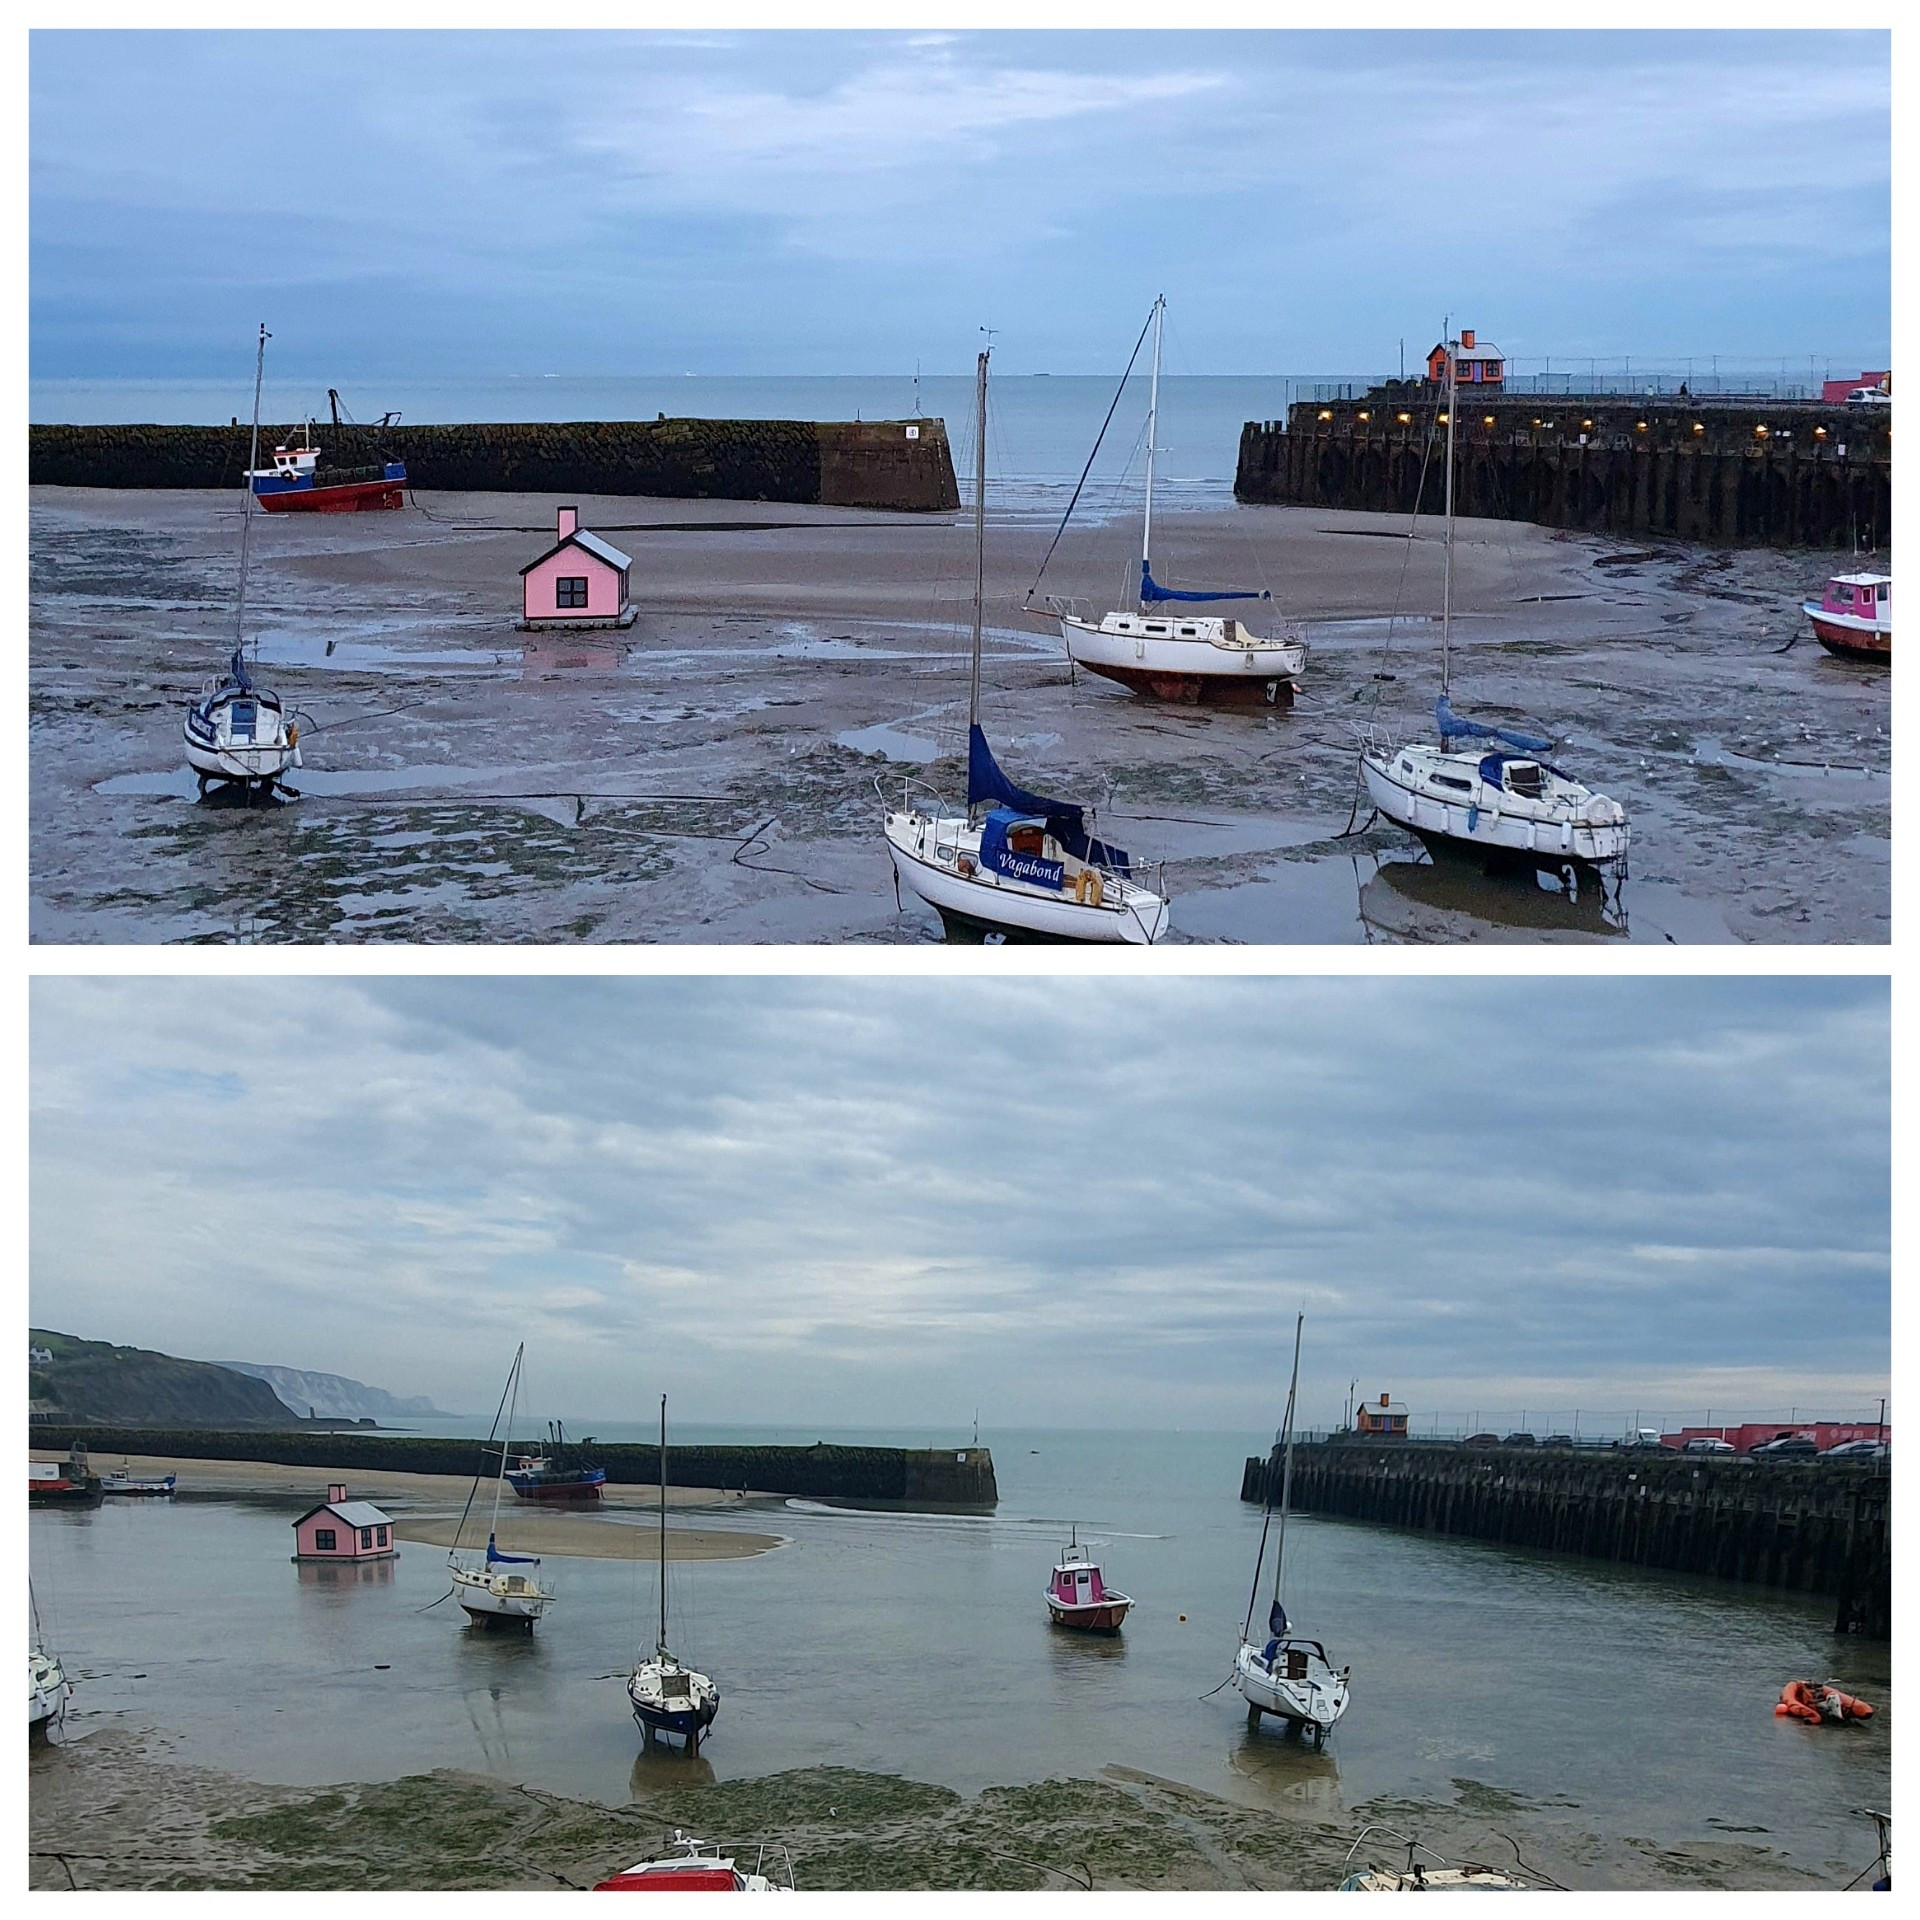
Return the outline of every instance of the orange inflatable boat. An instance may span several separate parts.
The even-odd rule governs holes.
[[[1793,1717],[1810,1723],[1841,1722],[1870,1718],[1875,1710],[1871,1705],[1842,1691],[1831,1682],[1818,1683],[1795,1679],[1784,1686],[1774,1712],[1777,1717]]]

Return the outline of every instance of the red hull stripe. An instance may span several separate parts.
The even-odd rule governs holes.
[[[1294,703],[1293,681],[1279,677],[1244,675],[1194,675],[1147,672],[1133,667],[1079,661],[1086,670],[1111,679],[1142,695],[1180,704],[1286,708]]]
[[[1832,653],[1882,660],[1890,660],[1890,631],[1871,632],[1835,625],[1812,615],[1812,623],[1816,638]]]
[[[405,482],[381,480],[257,495],[256,499],[265,511],[343,512],[400,509],[404,503]]]

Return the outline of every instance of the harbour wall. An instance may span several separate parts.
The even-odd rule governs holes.
[[[808,1447],[674,1445],[670,1451],[669,1469],[675,1485],[737,1489],[811,1497],[943,1506],[991,1506],[998,1502],[991,1452],[986,1448],[916,1449],[841,1446],[819,1443]],[[484,1443],[471,1440],[350,1432],[316,1433],[227,1431],[71,1425],[34,1427],[30,1441],[34,1450],[63,1451],[78,1441],[97,1455],[124,1453],[187,1459],[248,1461],[351,1474],[354,1470],[466,1475],[474,1473]],[[659,1485],[659,1450],[656,1446],[595,1443],[589,1451],[568,1453],[605,1468],[609,1484]]]
[[[406,462],[410,487],[426,490],[566,493],[764,501],[912,511],[946,511],[958,507],[958,494],[944,421],[821,422],[663,418],[652,422],[505,423],[399,426],[379,430],[315,427],[328,465],[354,469],[392,458]],[[238,489],[248,464],[251,428],[150,425],[34,425],[29,426],[29,484],[105,488]],[[261,428],[262,456],[300,432],[298,424]]]
[[[1456,435],[1456,501],[1459,514],[1578,530],[1733,546],[1846,549],[1886,547],[1891,533],[1891,409],[1863,411],[1810,403],[1622,399],[1618,396],[1462,396]],[[1295,403],[1282,422],[1248,422],[1242,430],[1234,491],[1241,502],[1412,513],[1444,512],[1444,434],[1432,388],[1418,381],[1386,383],[1359,398]]]
[[[1637,1450],[1588,1454],[1556,1450],[1477,1448],[1430,1442],[1367,1443],[1343,1439],[1295,1447],[1292,1508],[1401,1528],[1827,1596],[1836,1603],[1835,1629],[1890,1637],[1889,1475],[1884,1469],[1844,1462],[1780,1463]],[[1252,1503],[1279,1496],[1279,1460],[1255,1457],[1246,1460],[1240,1497]]]

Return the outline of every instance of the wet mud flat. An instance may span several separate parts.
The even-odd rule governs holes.
[[[1458,1860],[1511,1868],[1517,1859],[1566,1887],[1835,1887],[1855,1864],[1790,1862],[1758,1836],[1710,1835],[1684,1846],[1584,1833],[1548,1802],[1462,1777],[1450,1802],[1382,1801],[1354,1809],[1351,1825],[1276,1817],[1131,1768],[1107,1768],[1101,1775],[988,1788],[973,1796],[890,1775],[826,1766],[720,1783],[701,1762],[659,1753],[636,1765],[632,1803],[616,1808],[455,1770],[310,1790],[272,1786],[172,1761],[158,1738],[107,1728],[36,1744],[29,1761],[29,1885],[36,1889],[292,1890],[355,1887],[408,1890],[582,1888],[641,1859],[661,1857],[676,1827],[719,1842],[748,1868],[763,1842],[786,1847],[799,1889],[1326,1889],[1337,1885],[1360,1827],[1383,1822]],[[1376,1840],[1370,1857],[1394,1865],[1397,1850]]]
[[[518,634],[518,569],[551,545],[556,499],[522,495],[423,496],[404,513],[260,519],[250,596],[263,680],[305,711],[298,800],[248,806],[198,799],[179,752],[181,709],[232,645],[239,503],[229,495],[34,489],[30,499],[31,934],[39,941],[932,941],[938,920],[896,891],[879,829],[880,797],[915,779],[961,799],[973,535],[966,519],[734,504],[580,499],[581,522],[631,552],[638,622],[626,632]],[[990,524],[984,719],[1001,761],[1021,784],[1096,804],[1106,833],[1164,872],[1176,939],[1215,941],[1883,941],[1889,936],[1890,675],[1820,651],[1798,609],[1829,571],[1826,556],[1648,546],[1504,523],[1464,522],[1456,548],[1453,686],[1458,711],[1553,733],[1565,769],[1626,803],[1635,826],[1631,874],[1616,893],[1495,877],[1428,856],[1354,806],[1359,729],[1424,739],[1438,682],[1439,538],[1384,515],[1251,507],[1161,521],[1154,564],[1170,581],[1271,589],[1250,622],[1298,621],[1311,651],[1292,711],[1212,712],[1157,705],[1068,669],[1057,627],[1021,610],[1053,528],[1015,517]],[[1137,523],[1120,514],[1062,541],[1042,591],[1104,608],[1137,568]]]

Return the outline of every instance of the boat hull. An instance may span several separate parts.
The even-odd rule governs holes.
[[[47,1730],[62,1718],[72,1690],[58,1661],[51,1656],[30,1650],[29,1703],[29,1733]]]
[[[1809,617],[1815,637],[1824,649],[1837,656],[1890,665],[1890,627],[1835,616],[1813,603],[1803,603],[1803,610]]]
[[[927,821],[913,814],[889,814],[886,827],[890,854],[901,885],[937,911],[950,932],[999,935],[1008,941],[1093,944],[1152,944],[1165,932],[1169,916],[1166,902],[1143,888],[1116,886],[1099,906],[1078,900],[1069,892],[1046,892],[990,876],[978,867],[978,835],[954,822]],[[946,863],[938,859],[936,841],[958,851],[969,850],[977,869],[971,878],[957,872],[958,858]],[[922,846],[935,851],[935,858],[922,857]]]
[[[1440,801],[1409,786],[1371,753],[1362,757],[1362,771],[1371,802],[1383,816],[1417,836],[1430,850],[1461,854],[1553,872],[1569,862],[1595,870],[1624,860],[1629,846],[1628,824],[1578,821],[1545,822],[1498,808]]]
[[[98,1480],[72,1481],[62,1480],[30,1483],[29,1500],[30,1506],[62,1505],[67,1506],[97,1506],[102,1502],[103,1490]]]
[[[1050,1593],[1047,1597],[1051,1623],[1058,1628],[1094,1633],[1111,1634],[1119,1630],[1132,1604],[1130,1597],[1113,1596],[1101,1602],[1084,1605],[1064,1605]]]
[[[1269,1671],[1256,1648],[1243,1644],[1235,1661],[1234,1684],[1248,1703],[1251,1718],[1270,1715],[1311,1734],[1318,1741],[1344,1714],[1349,1700],[1346,1679],[1320,1660],[1311,1658],[1299,1664],[1298,1672],[1280,1673]]]
[[[384,479],[327,486],[273,488],[262,491],[256,482],[255,497],[262,509],[270,513],[296,512],[339,513],[402,509],[406,487],[405,480]]]
[[[474,1623],[487,1628],[506,1627],[530,1632],[551,1603],[552,1595],[542,1592],[496,1592],[482,1582],[462,1578],[455,1574],[455,1592],[458,1603]]]
[[[1206,639],[1173,639],[1137,634],[1115,634],[1089,622],[1062,616],[1060,624],[1072,662],[1144,696],[1178,704],[1286,708],[1293,704],[1295,683],[1304,666],[1304,647],[1296,643],[1225,646]]]
[[[606,1477],[603,1469],[595,1469],[585,1476],[560,1480],[522,1481],[509,1472],[506,1479],[518,1498],[536,1501],[598,1501]]]

